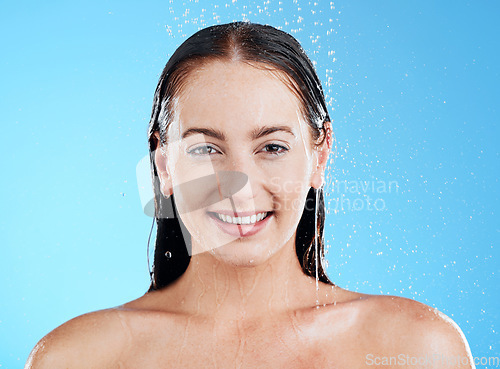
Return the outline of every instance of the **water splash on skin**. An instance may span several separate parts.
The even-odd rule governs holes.
[[[318,309],[319,305],[319,283],[318,262],[318,245],[317,240],[318,236],[317,225],[318,211],[319,195],[319,190],[316,190],[316,192],[315,197],[316,195],[315,204],[315,215],[314,219],[315,219],[314,227],[315,231],[314,241],[315,255],[315,270],[316,290],[316,306]]]
[[[304,139],[305,134],[307,134],[307,127],[308,126],[304,127],[305,122],[304,122],[300,112],[298,110],[296,113],[300,129],[300,137],[302,141],[303,145],[308,161],[310,160],[311,155]]]
[[[124,315],[123,311],[121,311],[118,309],[116,310],[118,318],[118,319],[122,328],[122,334],[126,335],[127,343],[123,348],[122,351],[122,355],[119,357],[124,357],[124,354],[134,346],[134,337],[132,329],[130,326],[129,322]],[[117,364],[118,364],[119,368],[125,368],[126,366],[122,360],[120,359]]]
[[[235,359],[235,363],[237,368],[241,368],[243,364],[244,353],[245,351],[244,349],[246,345],[246,338],[243,330],[242,321],[245,317],[246,313],[245,309],[247,301],[247,297],[252,293],[255,287],[255,279],[254,284],[250,292],[245,293],[242,281],[241,276],[238,272],[237,278],[238,280],[238,284],[240,292],[242,309],[241,310],[241,317],[238,317],[237,321],[237,325],[239,342],[237,350]]]

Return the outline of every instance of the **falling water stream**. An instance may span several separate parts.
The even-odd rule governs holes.
[[[319,303],[320,305],[319,298],[319,267],[318,262],[319,264],[318,253],[319,253],[318,246],[318,238],[317,221],[319,210],[319,191],[318,189],[315,193],[316,198],[315,201],[315,215],[314,228],[315,232],[314,239],[315,261],[315,272],[316,294],[316,307],[319,308]]]

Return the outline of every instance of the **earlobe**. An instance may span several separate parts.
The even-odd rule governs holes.
[[[323,185],[324,181],[324,175],[332,145],[332,131],[331,122],[325,122],[324,125],[325,130],[324,131],[326,135],[321,145],[316,148],[315,156],[316,158],[316,163],[311,179],[311,187],[318,189]]]
[[[321,166],[318,166],[313,173],[310,186],[314,188],[315,189],[319,189],[324,183],[324,168],[323,170]]]
[[[160,185],[160,191],[162,192],[163,196],[167,198],[172,195],[173,191],[172,188],[171,177],[168,172],[167,167],[167,162],[166,157],[162,151],[161,144],[160,136],[157,130],[154,134],[157,140],[157,145],[154,154],[156,169],[157,173],[159,177]]]

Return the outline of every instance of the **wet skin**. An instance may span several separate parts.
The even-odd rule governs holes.
[[[300,115],[300,103],[279,75],[238,61],[210,63],[196,70],[181,91],[176,107],[176,116],[168,131],[170,144],[155,153],[164,195],[174,194],[179,208],[186,207],[181,216],[192,238],[194,252],[188,269],[178,280],[161,290],[152,292],[121,306],[80,316],[60,326],[39,342],[27,364],[29,368],[298,368],[365,368],[378,358],[403,355],[418,357],[436,355],[470,357],[467,344],[458,327],[444,315],[416,301],[390,296],[365,295],[322,283],[304,274],[295,253],[295,234],[309,187],[320,188],[332,141],[330,128],[322,146],[314,148],[311,133]],[[248,175],[248,184],[230,198],[198,210],[190,204],[190,197],[180,191],[180,184],[218,171],[239,171]],[[230,210],[240,212],[270,212],[270,218],[253,235],[243,232],[236,236],[226,228],[218,226],[210,213]],[[182,135],[193,128],[212,129],[224,134],[224,139],[205,134]],[[257,138],[250,136],[264,127],[286,127]],[[442,362],[433,362],[423,367],[445,368]],[[214,188],[207,188],[207,197]]]

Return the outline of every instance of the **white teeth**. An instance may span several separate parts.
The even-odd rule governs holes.
[[[227,215],[216,213],[215,213],[218,217],[218,218],[227,223],[234,224],[253,224],[261,220],[269,213],[266,212],[262,212],[264,213],[254,214],[252,216],[242,217],[232,217]]]

